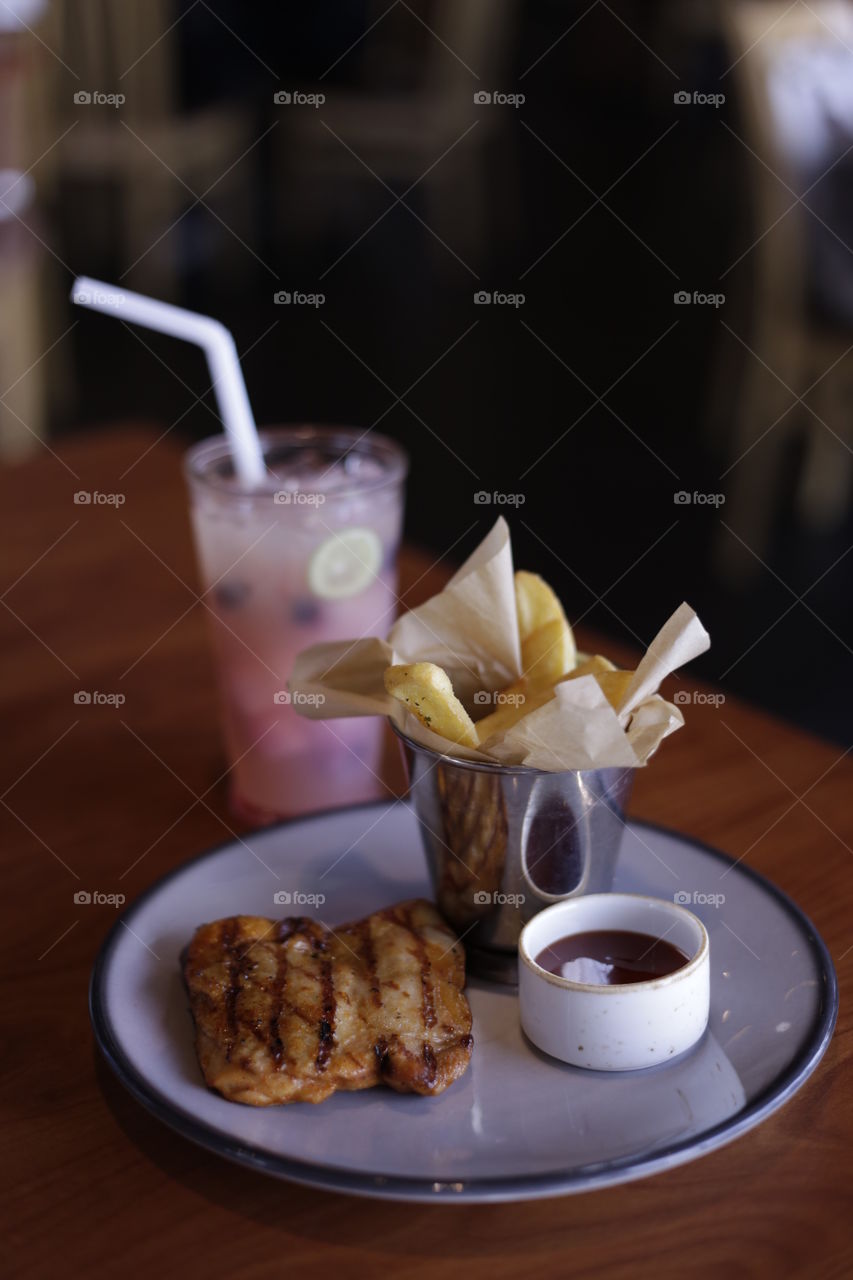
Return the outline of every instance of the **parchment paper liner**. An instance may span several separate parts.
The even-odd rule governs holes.
[[[451,742],[425,727],[384,689],[383,674],[388,664],[430,661],[446,669],[458,697],[475,718],[494,709],[493,704],[477,705],[474,694],[502,690],[521,677],[520,641],[516,613],[510,533],[506,521],[500,517],[488,535],[440,593],[396,621],[385,641],[377,637],[315,645],[297,655],[289,685],[297,711],[311,718],[323,719],[376,714],[389,716],[409,736],[437,752],[463,758],[526,766],[552,771],[646,765],[662,740],[684,723],[680,708],[665,701],[657,691],[664,678],[709,648],[710,638],[691,607],[683,602],[659,631],[640,662],[617,709],[612,708],[592,675],[558,683],[554,698],[488,741],[488,748],[476,751]]]

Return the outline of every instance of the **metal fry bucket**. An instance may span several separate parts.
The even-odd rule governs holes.
[[[528,768],[479,763],[439,754],[413,741],[394,726],[403,746],[410,780],[410,798],[420,826],[438,908],[464,941],[471,974],[513,985],[517,980],[517,940],[522,928],[539,910],[568,897],[610,891],[624,824],[624,813],[633,780],[633,769],[619,768],[554,773]]]

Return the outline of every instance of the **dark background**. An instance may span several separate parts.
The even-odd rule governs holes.
[[[240,183],[210,211],[186,190],[182,218],[123,283],[162,294],[160,267],[170,254],[173,300],[220,317],[234,332],[258,422],[307,421],[372,425],[402,442],[411,455],[406,536],[459,563],[486,533],[499,510],[511,521],[516,564],[540,571],[560,592],[571,618],[645,645],[683,597],[697,609],[713,640],[696,672],[846,746],[850,740],[851,507],[824,527],[797,507],[809,415],[796,410],[751,451],[750,485],[772,485],[772,520],[761,543],[741,533],[730,501],[740,448],[731,430],[758,326],[753,243],[765,229],[754,198],[757,158],[730,48],[704,4],[568,4],[535,0],[510,8],[499,84],[469,76],[466,114],[452,136],[478,122],[439,165],[453,166],[438,243],[427,179],[370,228],[414,180],[360,164],[345,110],[330,116],[332,98],[369,106],[389,130],[424,86],[425,64],[437,53],[459,67],[435,39],[433,6],[348,3],[257,7],[214,1],[184,7],[174,38],[179,117],[222,108],[246,114],[258,144],[234,167]],[[59,436],[85,426],[152,418],[188,441],[217,430],[201,354],[147,331],[139,334],[69,305],[57,332],[70,325],[67,394],[53,399],[51,429]],[[42,203],[43,237],[70,270],[117,282],[130,264],[119,233],[120,209],[111,177],[60,169]],[[337,172],[325,175],[300,127],[311,106],[276,106],[272,94],[283,87],[328,95],[317,115],[334,120]],[[274,305],[276,290],[324,293],[321,308]],[[526,95],[522,106],[474,104],[473,93],[482,88]],[[723,306],[674,305],[678,289],[726,294]],[[524,293],[523,306],[474,305],[477,290]],[[721,106],[674,103],[679,90],[726,94]],[[675,503],[681,491],[726,495],[722,506]],[[476,504],[479,490],[520,495],[524,505]],[[466,233],[474,188],[485,212],[475,236]],[[798,208],[791,215],[807,238],[815,220]],[[79,87],[59,70],[57,95]],[[837,235],[853,233],[838,202]],[[847,323],[841,306],[832,323],[843,336]],[[473,165],[481,175],[472,189],[465,174]]]

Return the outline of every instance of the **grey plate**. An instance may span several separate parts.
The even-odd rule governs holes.
[[[812,1073],[831,1039],[837,1008],[837,985],[828,950],[808,920],[780,890],[748,868],[695,841],[639,822],[626,825],[614,887],[659,896],[687,895],[711,937],[712,988],[710,1030],[695,1049],[675,1062],[639,1072],[610,1074],[576,1069],[543,1056],[521,1036],[514,991],[473,981],[468,990],[474,1021],[475,1050],[467,1074],[436,1099],[401,1095],[380,1088],[335,1096],[322,1104],[257,1109],[227,1102],[204,1087],[194,1055],[191,1020],[178,966],[179,953],[199,923],[235,913],[266,915],[311,914],[336,924],[410,896],[431,896],[416,821],[405,803],[358,806],[273,827],[205,853],[167,875],[132,904],[107,937],[93,969],[89,1002],[96,1037],[110,1065],[133,1095],[166,1124],[204,1147],[246,1166],[308,1185],[382,1198],[415,1201],[512,1201],[574,1192],[627,1181],[683,1163],[733,1140],[782,1106]],[[296,901],[298,894],[326,896],[321,906]],[[291,893],[291,905],[276,904],[274,893]]]

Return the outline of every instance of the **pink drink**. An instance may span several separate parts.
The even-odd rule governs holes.
[[[247,495],[235,478],[226,441],[220,436],[191,448],[186,461],[197,554],[210,613],[231,779],[232,804],[243,815],[258,821],[359,801],[377,796],[385,725],[378,717],[321,721],[304,719],[291,704],[287,686],[296,653],[317,642],[386,634],[396,615],[396,557],[400,539],[406,459],[399,447],[383,436],[331,428],[293,427],[260,432],[269,477],[265,490]]]

